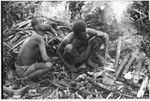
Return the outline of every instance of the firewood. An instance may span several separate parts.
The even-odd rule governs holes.
[[[113,96],[113,92],[112,92],[105,98],[108,99]]]
[[[77,97],[77,98],[81,99],[85,99],[80,95],[79,95],[77,91],[75,94]]]
[[[115,66],[116,71],[118,68],[119,59],[121,50],[122,39],[121,36],[118,40],[118,43],[116,55]]]
[[[150,72],[150,59],[147,59],[146,61],[148,65],[149,74]]]
[[[107,85],[94,81],[90,79],[88,79],[88,82],[95,86],[103,89],[109,91],[115,91],[117,89],[115,85],[110,85],[112,86]]]
[[[116,72],[115,77],[116,75],[116,80],[117,80],[119,76],[123,69],[123,68],[127,62],[130,56],[130,54],[126,55],[126,56],[120,65],[117,71]]]
[[[123,70],[123,75],[125,75],[128,71],[131,65],[136,58],[137,55],[139,51],[139,49],[136,50],[136,51],[132,53],[132,55],[127,64],[125,67],[124,72]]]
[[[3,42],[3,49],[5,46],[8,47],[10,50],[11,48],[7,43]]]
[[[137,94],[138,99],[139,98],[143,97],[146,90],[146,88],[148,84],[148,76],[146,76],[143,80],[143,81],[139,90]]]
[[[142,65],[142,59],[140,57],[138,60],[138,64],[137,64],[135,72],[133,78],[133,83],[137,84],[139,82],[140,78],[140,72]]]
[[[16,35],[11,35],[9,36],[7,36],[9,37],[3,40],[6,42],[7,42],[14,38],[15,36]]]
[[[19,43],[12,47],[10,51],[11,51],[17,47],[25,41],[25,39],[19,42]]]

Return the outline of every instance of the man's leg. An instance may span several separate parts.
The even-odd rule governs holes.
[[[13,96],[14,94],[13,89],[11,89],[5,86],[3,86],[3,92],[5,93],[9,96]]]
[[[47,63],[36,63],[35,65],[28,68],[27,71],[26,70],[23,76],[24,79],[31,79],[35,77],[41,76],[41,75],[46,73],[50,71],[52,68],[52,64],[49,62],[45,62]]]
[[[29,86],[26,86],[20,89],[14,90],[5,86],[3,86],[3,92],[7,94],[8,94],[9,98],[10,97],[14,95],[22,95],[28,91],[29,90]]]
[[[74,55],[73,54],[75,53],[73,48],[74,48],[72,44],[68,44],[65,48],[64,50],[63,57],[66,62],[71,65],[75,64],[74,63]]]
[[[71,67],[69,68],[65,67],[67,68],[65,68],[68,74],[68,75],[72,77],[72,72],[75,72],[76,70],[75,65],[74,67],[75,59],[76,52],[72,44],[69,44],[65,47],[63,57],[65,61],[69,64],[70,64]]]
[[[92,47],[90,56],[87,60],[87,64],[92,67],[94,68],[98,68],[99,67],[98,64],[97,64],[93,62],[94,58],[98,57],[97,56],[97,53],[99,50],[102,44],[102,42],[100,38],[94,38],[96,39],[92,41],[92,46],[94,47]],[[97,59],[96,58],[96,60],[97,60]],[[99,59],[98,58],[98,60],[99,60]]]

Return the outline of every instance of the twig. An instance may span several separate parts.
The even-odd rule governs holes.
[[[121,49],[121,45],[122,41],[121,43],[122,39],[121,36],[118,40],[118,43],[116,55],[115,68],[117,71],[118,67],[119,60]]]

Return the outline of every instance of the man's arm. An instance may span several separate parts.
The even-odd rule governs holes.
[[[50,59],[47,54],[44,42],[44,40],[41,36],[39,39],[40,40],[39,43],[39,48],[42,58],[43,61],[50,61]]]
[[[77,53],[76,57],[76,61],[74,62],[78,62],[76,63],[86,60],[90,55],[91,50],[92,46],[92,43],[91,42],[96,38],[94,37],[93,37],[89,40],[87,49],[81,54],[79,54],[76,50],[76,55]]]
[[[103,32],[95,30],[95,29],[88,28],[87,31],[89,35],[94,36],[101,38],[103,39],[101,40],[105,40],[105,59],[107,59],[109,57],[108,52],[109,42],[109,38],[107,34]]]
[[[68,69],[70,66],[64,59],[63,57],[64,49],[67,45],[67,44],[71,43],[71,36],[73,35],[70,34],[68,35],[67,35],[61,43],[56,52],[60,59],[64,64],[65,65],[66,65]]]

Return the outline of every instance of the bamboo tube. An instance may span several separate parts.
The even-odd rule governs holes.
[[[130,54],[126,55],[126,56],[120,65],[117,71],[116,72],[115,77],[116,75],[116,80],[117,80],[120,74],[123,69],[123,68],[127,62],[130,56]]]
[[[148,76],[146,76],[143,80],[143,81],[139,90],[137,94],[138,99],[139,98],[143,97],[146,90],[146,89],[148,82]]]
[[[134,53],[133,51],[131,58],[130,57],[129,61],[125,67],[124,72],[123,70],[123,75],[125,75],[128,71],[131,65],[136,58],[137,55],[139,51],[139,49],[137,49]]]
[[[118,43],[116,55],[115,66],[116,71],[118,69],[118,65],[120,56],[121,48],[122,40],[121,36],[118,40]]]

